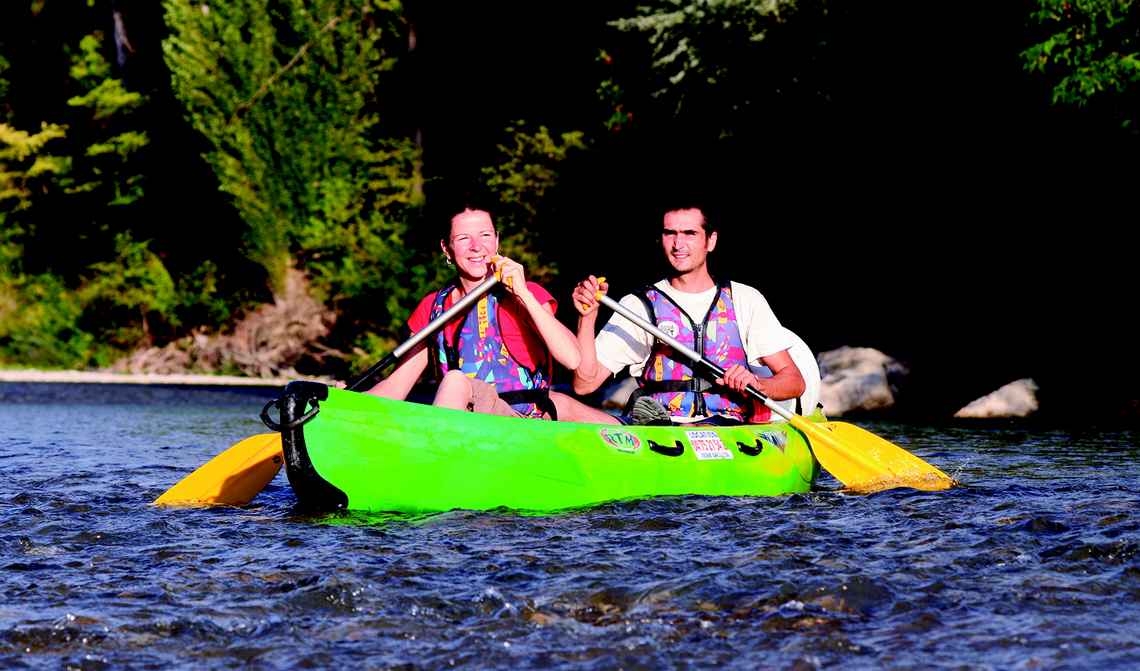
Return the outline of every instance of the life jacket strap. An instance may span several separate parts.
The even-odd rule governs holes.
[[[536,389],[528,389],[500,392],[497,396],[509,405],[513,405],[525,403],[533,403],[541,410],[547,413],[553,421],[557,421],[558,417],[556,407],[550,397],[548,388],[540,388]]]

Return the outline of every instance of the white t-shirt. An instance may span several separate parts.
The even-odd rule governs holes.
[[[750,370],[763,378],[772,374],[760,360],[764,357],[787,350],[804,378],[807,389],[801,398],[804,412],[813,412],[819,396],[819,372],[813,355],[800,338],[780,324],[765,298],[755,288],[732,281],[730,287],[739,330],[747,357]],[[599,364],[616,374],[629,365],[631,377],[640,377],[651,353],[656,338],[619,314],[614,314],[596,337],[596,348]],[[675,288],[665,279],[653,285],[672,299],[697,323],[705,317],[719,291],[715,286],[698,293],[686,293]],[[642,301],[633,294],[622,296],[621,304],[648,321],[652,321]],[[791,410],[795,410],[795,399],[778,402]],[[668,334],[673,329],[661,321],[657,326]],[[715,323],[709,323],[707,329],[715,329]]]
[[[782,326],[793,342],[789,350],[789,355],[799,370],[805,383],[805,392],[799,397],[801,413],[805,415],[810,415],[815,411],[820,401],[821,389],[822,384],[820,371],[815,356],[805,342],[798,335]],[[759,377],[772,377],[772,371],[761,364],[758,368],[750,363],[750,370]],[[796,399],[775,401],[790,412],[796,412]],[[780,421],[780,416],[773,414],[773,421]]]

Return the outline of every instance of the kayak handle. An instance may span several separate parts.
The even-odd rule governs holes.
[[[754,446],[751,446],[739,441],[736,443],[740,452],[748,456],[758,456],[761,452],[764,446],[761,440],[757,438]]]
[[[649,449],[664,456],[677,457],[682,455],[684,451],[684,446],[680,440],[675,440],[675,446],[672,447],[660,444],[652,440],[648,440]]]
[[[279,411],[281,410],[280,399],[275,399],[266,403],[260,414],[261,421],[269,428],[274,431],[280,432],[293,430],[305,424],[318,414],[319,410],[319,404],[317,398],[309,398],[308,401],[312,406],[310,410],[303,415],[289,422],[283,423],[279,423],[272,420],[269,415],[269,411],[270,407],[277,407]]]

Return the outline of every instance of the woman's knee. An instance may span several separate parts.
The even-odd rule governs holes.
[[[470,409],[472,402],[473,391],[470,379],[460,371],[453,370],[447,372],[441,380],[438,386],[433,404],[437,406],[458,409]]]
[[[457,387],[461,388],[465,387],[470,388],[470,379],[461,370],[449,370],[444,375],[440,382],[440,387]]]

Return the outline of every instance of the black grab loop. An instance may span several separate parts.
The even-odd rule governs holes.
[[[303,415],[291,421],[283,423],[279,423],[272,420],[269,415],[269,409],[276,406],[280,412],[281,409],[280,398],[268,402],[263,408],[260,414],[261,421],[270,429],[277,432],[288,431],[295,429],[305,424],[318,414],[319,410],[319,401],[315,398],[311,398],[307,399],[308,403],[312,406],[310,410]]]
[[[281,432],[281,425],[270,418],[269,413],[270,407],[276,407],[280,410],[279,399],[273,399],[266,403],[260,414],[261,421],[272,431]]]
[[[675,446],[671,447],[659,444],[652,440],[648,440],[650,450],[663,455],[671,457],[677,457],[682,455],[684,451],[684,446],[680,440],[675,440]]]
[[[764,446],[761,440],[757,438],[753,447],[737,440],[737,445],[740,452],[748,456],[758,456],[762,451]]]

